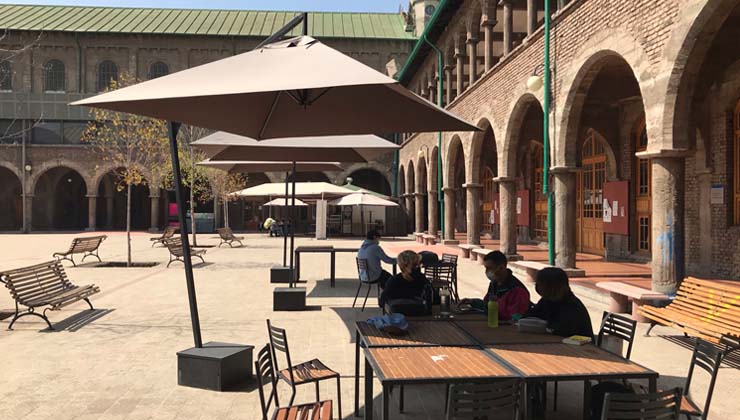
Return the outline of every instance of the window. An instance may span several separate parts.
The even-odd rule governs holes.
[[[63,92],[66,90],[65,75],[65,65],[59,60],[54,59],[46,63],[43,68],[44,80],[44,92]]]
[[[150,80],[165,76],[169,74],[169,70],[167,64],[158,60],[157,62],[151,64],[148,77]]]
[[[110,85],[111,81],[118,81],[118,68],[115,63],[109,60],[105,60],[99,64],[98,71],[98,91],[103,91],[107,89]]]
[[[35,144],[60,144],[64,142],[61,134],[61,122],[57,121],[40,121],[31,129],[31,141]]]
[[[8,61],[4,60],[0,62],[0,91],[12,91],[12,64]]]
[[[733,220],[735,225],[740,225],[740,101],[739,99],[735,109],[734,122],[733,166],[734,178],[733,198],[734,208],[734,216]]]
[[[22,142],[23,128],[23,120],[18,120],[5,119],[0,121],[0,143],[9,144],[16,144]]]
[[[78,144],[82,143],[82,136],[88,124],[87,122],[71,121],[65,121],[63,124],[63,140],[65,144]]]

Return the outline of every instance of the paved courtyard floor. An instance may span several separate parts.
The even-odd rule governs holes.
[[[71,282],[82,285],[95,282],[102,291],[91,298],[97,311],[89,311],[84,301],[50,314],[57,332],[46,332],[42,321],[28,316],[17,323],[14,331],[6,331],[9,319],[0,322],[0,419],[260,419],[258,395],[253,387],[222,393],[179,387],[176,380],[176,352],[193,346],[184,277],[181,263],[165,268],[169,253],[163,248],[150,248],[149,234],[137,233],[133,235],[134,261],[161,263],[153,268],[97,268],[87,263],[75,268],[65,262]],[[305,256],[302,261],[302,278],[307,278],[308,302],[315,310],[297,313],[273,312],[269,268],[282,260],[282,240],[250,233],[243,248],[207,248],[206,263],[195,267],[195,278],[204,340],[249,344],[261,347],[267,342],[265,321],[268,317],[276,325],[287,329],[293,361],[318,358],[342,374],[342,404],[344,418],[352,418],[354,357],[353,323],[379,313],[372,297],[364,313],[351,307],[357,285],[354,257],[348,253],[337,256],[337,288],[329,289],[329,256]],[[661,373],[659,387],[682,386],[692,352],[678,342],[682,336],[673,329],[656,327],[652,337],[642,337],[646,327],[641,324],[631,359]],[[67,249],[74,234],[37,234],[29,235],[0,235],[0,271],[49,260],[53,252]],[[399,415],[396,405],[392,406],[392,419],[442,419],[444,388],[436,385],[407,389],[406,412]],[[726,365],[720,371],[709,419],[739,419],[740,370]],[[580,419],[581,384],[560,384],[559,411],[546,413],[548,419]],[[461,260],[459,268],[459,285],[463,296],[482,296],[487,284],[479,264]],[[125,261],[125,234],[111,233],[99,252],[105,261]],[[692,385],[692,396],[703,403],[708,380],[700,373]],[[402,239],[384,242],[390,254],[418,245],[413,241]],[[606,306],[585,296],[594,323]],[[345,247],[360,245],[360,240],[326,240],[319,243]],[[13,302],[6,291],[0,292],[0,310],[13,308]],[[322,397],[336,399],[335,384],[322,384]],[[219,240],[212,234],[199,235],[199,244],[216,245]],[[299,389],[298,402],[312,400],[313,388]],[[297,245],[318,244],[312,239],[298,238]],[[375,386],[377,411],[380,404],[379,386]]]

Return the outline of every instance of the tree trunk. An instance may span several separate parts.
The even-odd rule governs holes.
[[[228,200],[224,200],[223,202],[223,206],[224,218],[225,227],[229,228],[229,202]]]
[[[197,246],[196,227],[195,212],[194,189],[194,175],[191,179],[190,190],[190,203],[191,225],[192,235],[193,241],[192,246]]]
[[[131,267],[132,261],[131,236],[131,202],[132,186],[129,182],[127,185],[127,208],[126,223],[127,245],[127,267]]]

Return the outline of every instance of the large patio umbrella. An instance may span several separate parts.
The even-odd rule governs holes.
[[[260,140],[270,138],[335,135],[444,131],[473,131],[477,128],[406,89],[395,80],[309,36],[302,36],[270,44],[255,50],[78,101],[72,104],[96,107],[136,114],[244,135]]]
[[[325,182],[296,182],[293,189],[293,184],[289,185],[289,189],[286,194],[282,191],[283,183],[266,183],[235,192],[234,195],[241,197],[296,197],[296,199],[303,198],[334,198],[349,195],[354,192],[340,186]]]
[[[363,207],[364,206],[398,207],[397,203],[384,199],[372,194],[365,190],[361,190],[337,199],[329,203],[330,205],[339,206],[359,206],[362,230],[364,234],[366,227],[365,227]]]
[[[73,104],[136,114],[167,120],[180,223],[184,227],[185,213],[177,144],[177,134],[182,123],[249,136],[258,140],[281,137],[447,131],[478,131],[476,127],[462,120],[407,90],[396,81],[308,36],[306,14],[301,18],[294,19],[274,36],[285,34],[302,21],[304,36],[261,46],[255,50],[78,101]],[[192,267],[186,229],[180,229],[183,240],[183,256],[195,347],[202,348],[202,343]]]
[[[291,204],[287,198],[277,198],[270,201],[262,205],[268,207],[283,207],[292,206],[307,207],[308,204],[298,199],[295,200],[295,204]]]

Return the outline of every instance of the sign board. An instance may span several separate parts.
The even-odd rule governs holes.
[[[719,205],[724,204],[724,200],[725,194],[724,186],[720,184],[719,185],[715,184],[716,185],[712,185],[710,195],[710,203],[713,205]]]
[[[517,192],[516,204],[517,224],[519,226],[530,226],[530,200],[529,196],[530,192],[529,190],[521,190]]]
[[[625,235],[629,235],[629,212],[627,206],[629,195],[629,181],[617,181],[615,182],[605,182],[603,188],[603,231],[607,233]]]

